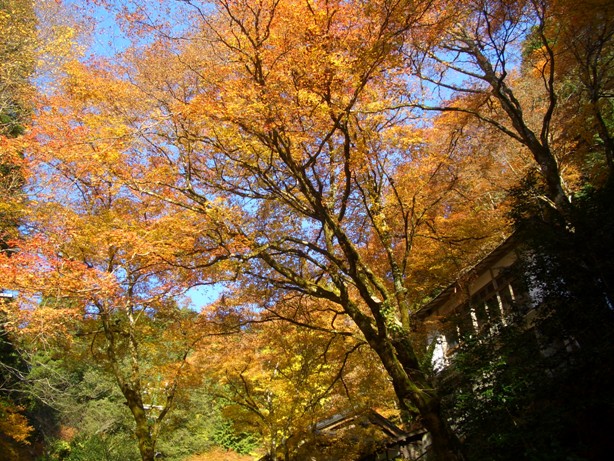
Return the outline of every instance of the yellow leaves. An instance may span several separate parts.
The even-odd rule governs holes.
[[[86,112],[100,114],[101,109],[121,108],[126,110],[130,109],[130,104],[138,104],[138,91],[133,85],[114,76],[112,70],[106,66],[104,61],[96,64],[88,66],[76,60],[71,60],[64,65],[65,76],[62,80],[66,94],[71,98],[65,101]],[[114,111],[110,111],[104,115],[111,115]],[[116,72],[122,72],[121,68]]]
[[[78,22],[70,8],[62,2],[54,0],[36,0],[38,24],[37,31],[37,52],[39,72],[43,75],[48,82],[50,89],[54,88],[54,83],[60,76],[62,72],[62,65],[68,61],[82,56],[84,52],[84,46],[81,40],[86,27]]]
[[[0,66],[0,113],[16,108],[26,112],[31,105],[30,97],[32,93],[32,89],[28,80],[34,69],[34,50],[36,42],[35,26],[36,22],[32,3],[27,0],[9,0],[0,3],[0,62],[3,62]]]
[[[272,321],[253,324],[245,328],[240,335],[226,337],[223,341],[204,346],[197,356],[197,362],[214,375],[216,383],[222,383],[224,396],[230,403],[224,411],[235,420],[245,422],[262,433],[267,443],[274,443],[279,447],[287,440],[291,450],[296,448],[291,440],[301,440],[301,434],[307,433],[314,423],[346,407],[341,383],[335,381],[343,360],[347,359],[343,373],[345,383],[352,383],[351,389],[357,389],[365,376],[373,373],[373,362],[358,354],[345,357],[347,348],[353,341],[321,331],[298,327],[282,321]],[[323,302],[300,307],[303,301],[309,305],[313,301],[306,299],[300,300],[289,298],[275,306],[275,311],[289,315],[297,315],[297,309],[305,309],[305,315],[316,325],[321,325],[324,330],[336,323]],[[366,398],[369,393],[366,386],[357,391],[356,399]],[[375,386],[379,398],[386,390],[386,384]],[[363,366],[362,372],[356,371]]]
[[[202,93],[197,95],[191,105],[194,109],[186,116],[211,117],[250,127],[260,132],[266,132],[272,128],[282,126],[299,137],[305,129],[305,121],[324,134],[330,127],[330,118],[332,110],[343,110],[350,102],[361,84],[361,70],[354,67],[356,51],[353,47],[364,42],[357,9],[343,2],[336,2],[332,5],[319,2],[311,3],[288,1],[275,4],[271,22],[252,23],[253,19],[239,8],[236,19],[244,28],[237,27],[230,30],[212,18],[212,24],[217,28],[213,35],[219,35],[224,42],[214,41],[215,51],[222,59],[210,62],[203,72]],[[187,46],[183,59],[197,60],[192,67],[201,69],[201,58]],[[272,5],[249,5],[269,14]],[[375,105],[378,101],[374,100],[369,103]],[[314,121],[322,126],[313,125]]]
[[[18,442],[26,444],[30,443],[27,439],[34,429],[29,424],[27,418],[20,413],[25,410],[23,407],[14,405],[7,402],[3,399],[0,399],[0,434],[10,438]]]
[[[204,453],[186,458],[186,461],[253,461],[255,456],[247,455],[241,455],[231,450],[228,450],[224,448],[214,448]]]
[[[78,32],[74,26],[65,24],[57,24],[53,25],[48,25],[44,30],[43,40],[39,41],[38,54],[38,66],[49,71],[52,75],[56,73],[64,61],[82,53],[82,49],[78,46],[76,41]]]

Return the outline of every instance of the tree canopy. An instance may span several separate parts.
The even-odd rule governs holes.
[[[26,369],[36,368],[27,351],[75,352],[115,383],[131,414],[130,427],[144,461],[155,459],[157,442],[170,434],[192,396],[207,389],[228,407],[222,412],[248,440],[257,433],[271,458],[290,459],[318,420],[350,406],[376,406],[380,395],[395,395],[394,410],[406,427],[423,426],[431,434],[433,459],[461,460],[465,452],[442,406],[442,393],[432,369],[415,312],[513,231],[513,220],[539,219],[578,248],[576,262],[603,298],[602,314],[613,296],[608,265],[590,237],[597,227],[585,211],[588,192],[610,190],[613,167],[612,102],[613,25],[610,2],[549,0],[469,0],[461,2],[409,0],[259,0],[86,2],[122,39],[121,51],[103,53],[99,45],[86,50],[86,10],[57,18],[45,30],[36,19],[48,17],[53,5],[16,1],[0,2],[0,54],[7,64],[0,74],[0,244],[0,288],[16,296],[1,306],[8,336],[21,348]],[[190,304],[189,295],[208,286],[222,287],[220,296],[207,305]],[[52,69],[51,77],[32,78],[37,62]]]

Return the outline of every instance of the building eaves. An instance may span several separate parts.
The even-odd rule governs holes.
[[[461,281],[472,275],[481,273],[492,267],[496,261],[513,248],[519,245],[519,235],[516,231],[504,240],[486,256],[475,264],[461,271],[453,283],[452,283],[443,290],[434,298],[418,310],[413,315],[422,321],[438,308],[447,302],[459,289],[461,285]]]

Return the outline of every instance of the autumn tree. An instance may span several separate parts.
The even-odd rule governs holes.
[[[559,118],[554,121],[564,130],[560,137],[575,148],[575,161],[583,167],[581,171],[595,187],[600,187],[611,177],[614,170],[614,141],[612,130],[613,118],[611,99],[614,86],[614,26],[612,6],[609,2],[594,1],[578,2],[558,2],[552,5],[553,13],[548,32],[557,39],[552,41],[557,61],[554,74],[559,81],[559,103],[561,107]]]
[[[297,319],[275,309],[288,295],[303,297],[311,307],[324,302],[333,315],[327,329],[334,334],[350,321],[379,359],[390,379],[406,419],[418,418],[432,434],[434,456],[441,459],[459,459],[455,438],[440,411],[440,398],[421,356],[421,347],[412,343],[412,312],[432,291],[421,287],[421,276],[433,287],[446,278],[442,265],[464,261],[463,242],[470,242],[471,253],[483,251],[502,221],[495,217],[479,228],[471,220],[490,217],[501,199],[475,193],[483,188],[483,170],[503,171],[503,165],[483,155],[483,168],[461,160],[464,152],[455,148],[460,137],[448,136],[449,147],[424,134],[432,120],[420,118],[408,93],[405,46],[412,30],[420,30],[432,3],[373,1],[362,2],[218,1],[213,6],[194,1],[180,2],[191,27],[176,28],[151,22],[146,9],[122,10],[122,17],[135,34],[135,43],[114,65],[100,59],[89,66],[73,63],[66,67],[62,98],[44,106],[35,158],[44,160],[47,169],[66,179],[65,189],[39,184],[50,191],[68,190],[45,203],[47,232],[39,235],[48,250],[44,258],[54,267],[69,267],[73,278],[64,278],[63,289],[75,290],[81,306],[102,322],[110,364],[120,339],[113,339],[115,312],[122,315],[119,325],[136,325],[168,306],[161,301],[181,287],[211,279],[207,268],[214,263],[239,263],[218,269],[217,280],[230,280],[259,294],[259,304],[289,322]],[[118,377],[121,387],[138,394],[139,382]],[[70,285],[96,283],[90,297]],[[133,406],[136,419],[144,412],[137,398]],[[145,452],[153,450],[145,435]],[[141,38],[154,33],[148,43]]]
[[[343,336],[349,321],[358,332],[355,339],[369,345],[389,377],[406,420],[417,419],[431,432],[435,459],[461,459],[456,440],[441,411],[441,399],[413,337],[412,311],[451,275],[446,267],[460,267],[487,247],[504,222],[499,214],[505,182],[491,182],[498,174],[509,178],[517,159],[509,162],[509,149],[494,142],[493,129],[518,142],[538,166],[545,192],[541,198],[571,232],[580,228],[572,197],[592,174],[588,162],[577,160],[576,147],[591,143],[589,160],[611,166],[611,22],[592,2],[589,16],[567,1],[470,0],[451,8],[448,2],[248,0],[204,2],[188,0],[172,4],[164,18],[147,8],[161,4],[142,0],[121,6],[118,17],[134,42],[115,62],[68,63],[59,94],[41,105],[37,128],[27,148],[40,176],[31,183],[38,202],[31,219],[32,230],[13,258],[2,257],[4,281],[21,293],[14,310],[22,332],[46,332],[40,338],[61,340],[75,330],[92,338],[92,350],[112,371],[134,416],[143,459],[152,459],[161,423],[174,401],[194,338],[188,328],[195,320],[177,307],[176,297],[193,284],[227,280],[255,297],[241,299],[246,310],[255,304],[274,318],[313,330],[314,324],[279,308],[292,296],[315,312],[324,307],[331,316],[325,333]],[[582,101],[591,121],[581,131],[584,143],[560,129],[566,120],[561,100],[569,92],[560,77],[583,88],[566,101]],[[161,337],[162,356],[150,346]],[[150,401],[155,387],[163,403]],[[485,145],[507,158],[486,153]],[[182,22],[172,25],[174,12]],[[528,172],[521,160],[520,175]]]
[[[23,126],[28,117],[31,103],[30,98],[32,88],[29,79],[34,70],[35,62],[36,34],[36,18],[33,3],[28,0],[11,0],[3,2],[0,6],[0,57],[4,63],[0,72],[0,134],[14,136],[23,132]]]
[[[462,114],[497,131],[531,156],[535,167],[527,170],[522,184],[514,189],[516,222],[542,227],[537,233],[547,232],[561,244],[558,253],[571,255],[568,264],[575,269],[569,276],[582,279],[594,290],[603,294],[601,301],[590,307],[608,322],[613,297],[610,258],[605,257],[608,239],[595,236],[610,234],[603,224],[607,221],[590,214],[590,209],[608,214],[611,190],[610,129],[611,125],[612,25],[608,6],[590,1],[571,4],[557,1],[478,1],[467,2],[460,11],[454,13],[442,3],[444,14],[434,19],[430,34],[413,33],[405,48],[409,72],[421,82],[429,99],[414,99],[413,104],[429,113]],[[596,191],[604,196],[591,204],[584,197]]]
[[[87,338],[92,358],[114,377],[133,416],[139,448],[143,460],[153,460],[157,441],[165,418],[185,388],[198,383],[187,357],[203,332],[196,329],[195,313],[182,306],[181,296],[190,286],[208,281],[207,268],[218,258],[207,250],[206,226],[198,215],[188,210],[169,209],[166,203],[132,193],[106,173],[104,165],[109,160],[117,162],[117,152],[126,147],[121,137],[121,125],[104,124],[92,105],[99,103],[103,91],[81,91],[86,87],[72,85],[81,66],[66,67],[65,92],[46,101],[46,110],[40,111],[26,148],[27,157],[37,174],[30,186],[33,200],[27,221],[28,233],[20,240],[17,252],[10,257],[3,255],[1,265],[2,285],[18,293],[14,302],[3,307],[10,319],[13,333],[30,336],[32,344],[70,347],[73,337]]]
[[[32,90],[30,79],[34,71],[36,40],[36,19],[32,2],[16,0],[0,3],[0,58],[4,64],[0,72],[0,144],[2,148],[0,159],[0,245],[6,250],[7,241],[14,237],[19,217],[19,212],[22,208],[21,204],[23,180],[23,163],[16,137],[23,134],[30,115]]]
[[[11,242],[18,234],[18,228],[24,207],[24,198],[23,189],[25,172],[17,138],[24,133],[29,116],[32,90],[30,78],[34,69],[35,55],[36,23],[32,1],[16,1],[0,2],[0,59],[3,63],[0,69],[0,252],[6,255],[11,247]],[[23,363],[6,328],[6,319],[2,311],[4,305],[10,302],[10,294],[5,291],[6,287],[0,278],[0,450],[17,458],[15,442],[26,443],[33,428],[22,413],[24,409],[19,403],[21,399],[15,396]]]
[[[335,308],[322,301],[315,301],[299,296],[279,301],[284,305],[265,309],[257,314],[238,335],[211,340],[202,351],[203,359],[198,361],[212,380],[212,393],[220,398],[225,407],[224,412],[233,421],[236,428],[260,434],[269,458],[284,460],[297,459],[299,449],[314,437],[313,430],[317,423],[336,414],[377,406],[381,408],[393,401],[392,390],[381,372],[377,373],[370,352],[365,343],[349,324],[337,332],[331,332],[328,326],[335,313]],[[231,301],[224,298],[222,302],[227,304]]]
[[[270,459],[288,460],[300,441],[323,414],[321,407],[326,394],[330,367],[314,353],[312,357],[310,344],[305,342],[305,332],[292,331],[286,326],[282,332],[276,327],[284,326],[271,324],[262,329],[249,330],[228,341],[229,350],[222,354],[226,358],[211,376],[219,376],[216,381],[217,394],[225,406],[225,414],[233,421],[237,431],[243,430],[259,433]]]
[[[413,299],[407,294],[414,275],[414,249],[418,241],[445,241],[449,245],[472,239],[470,227],[449,225],[454,216],[464,223],[462,192],[470,196],[471,181],[455,181],[462,169],[455,166],[455,156],[430,158],[421,127],[407,106],[407,85],[402,50],[408,31],[418,24],[431,3],[399,2],[216,2],[213,9],[195,1],[187,1],[194,27],[177,42],[143,14],[133,23],[140,33],[161,31],[154,43],[127,51],[121,73],[130,73],[133,84],[150,106],[147,123],[129,121],[124,107],[111,112],[123,118],[138,140],[124,152],[132,159],[130,171],[109,167],[129,188],[194,210],[224,232],[218,242],[224,256],[242,262],[238,280],[246,287],[262,287],[265,304],[290,293],[333,304],[337,312],[328,329],[337,330],[340,324],[350,318],[379,359],[390,378],[405,416],[417,416],[432,434],[434,455],[441,459],[458,459],[455,439],[440,411],[440,399],[411,339]],[[466,206],[466,218],[489,210],[485,196],[477,207]],[[429,270],[427,250],[421,261],[424,272]],[[480,238],[491,234],[485,229]]]
[[[135,432],[143,459],[153,459],[155,443],[165,416],[170,410],[177,394],[188,376],[187,356],[195,340],[189,333],[190,317],[173,303],[168,287],[163,287],[161,281],[166,276],[161,269],[137,260],[135,247],[130,248],[125,259],[120,256],[122,249],[116,219],[122,219],[107,209],[104,217],[87,224],[72,214],[70,226],[75,240],[52,241],[37,239],[35,249],[21,244],[20,251],[9,261],[3,261],[3,269],[12,272],[10,287],[20,294],[7,311],[14,325],[22,325],[21,330],[14,333],[35,336],[42,344],[37,347],[69,347],[71,335],[88,336],[93,358],[107,368],[117,382],[133,415],[136,426]],[[107,245],[94,249],[95,241],[84,242],[95,233]],[[61,230],[47,223],[46,233]],[[101,226],[106,218],[110,227],[102,231]],[[43,259],[34,259],[33,251]],[[43,244],[49,252],[41,253]],[[54,213],[63,212],[55,207]],[[151,286],[159,284],[157,291]]]
[[[0,72],[0,244],[5,251],[8,240],[15,238],[20,215],[25,210],[23,188],[28,172],[28,166],[23,156],[24,145],[20,138],[31,124],[31,117],[37,90],[33,81],[36,77],[42,80],[49,79],[51,73],[59,71],[57,65],[73,53],[75,30],[75,26],[70,16],[56,0],[46,0],[35,2],[28,0],[8,0],[0,3],[0,59],[3,63]]]
[[[194,314],[179,307],[174,299],[186,287],[174,269],[165,267],[164,254],[151,255],[154,249],[142,246],[148,238],[162,245],[161,228],[153,229],[152,221],[145,221],[149,229],[138,228],[135,216],[149,212],[152,220],[156,213],[152,210],[133,209],[125,198],[103,204],[90,202],[91,210],[81,215],[74,210],[62,208],[59,204],[46,203],[47,212],[54,214],[53,221],[45,221],[40,217],[45,237],[39,235],[29,246],[24,243],[10,261],[3,260],[3,270],[10,288],[20,293],[7,311],[13,325],[22,325],[17,333],[34,337],[33,344],[40,343],[39,347],[70,347],[72,335],[88,338],[89,352],[115,379],[133,416],[136,426],[135,433],[143,459],[153,460],[156,441],[162,428],[163,421],[178,396],[191,379],[187,357],[198,338],[193,333]],[[57,219],[61,214],[66,220]]]
[[[406,51],[412,74],[419,77],[431,96],[428,102],[416,100],[414,104],[424,109],[468,114],[496,128],[499,132],[523,146],[531,153],[545,183],[546,193],[542,198],[573,228],[576,224],[571,199],[578,186],[568,168],[578,159],[576,140],[565,139],[564,130],[569,128],[571,119],[578,127],[576,132],[586,130],[602,138],[596,145],[591,141],[592,148],[600,152],[611,174],[611,134],[608,127],[611,66],[612,24],[605,4],[590,1],[577,3],[550,1],[501,1],[479,0],[466,2],[458,12],[444,3],[440,6],[447,12],[437,19],[438,25],[425,35],[414,33]],[[591,115],[583,119],[569,116],[569,78],[573,73]],[[581,103],[572,110],[583,111]]]

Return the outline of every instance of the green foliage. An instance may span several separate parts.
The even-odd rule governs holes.
[[[244,432],[237,432],[231,421],[225,420],[220,420],[215,426],[212,439],[215,443],[217,445],[236,452],[240,454],[248,454],[254,451],[259,446],[261,441],[256,434]]]
[[[232,422],[223,415],[220,403],[203,388],[192,390],[188,399],[179,403],[167,421],[157,446],[159,450],[167,460],[180,460],[190,455],[207,452],[216,446],[232,450],[241,454],[246,454],[251,452],[258,446],[260,441],[254,434],[238,433]]]
[[[71,448],[69,443],[63,440],[56,440],[50,444],[49,453],[44,459],[44,461],[64,461],[70,456],[71,452]]]
[[[0,350],[4,364],[21,370],[22,380],[13,386],[22,395],[27,397],[20,400],[27,409],[26,413],[36,430],[35,438],[45,445],[42,461],[84,461],[88,460],[129,461],[141,459],[134,436],[134,420],[114,379],[109,372],[82,358],[89,356],[87,350],[88,342],[77,340],[68,351],[61,346],[48,344],[48,350],[36,350],[28,343],[20,344],[21,349],[10,342],[8,336],[2,335],[0,339]],[[242,453],[251,452],[260,442],[254,435],[236,432],[231,422],[222,415],[220,404],[204,389],[196,388],[176,399],[173,410],[165,421],[156,450],[164,455],[164,460],[179,461],[197,453],[205,453],[218,445]]]
[[[160,439],[157,444],[157,450],[163,454],[166,460],[179,460],[195,453],[201,453],[210,449],[213,445],[211,436],[214,424],[219,418],[219,414],[212,399],[200,389],[194,389],[188,398],[180,401],[169,416],[161,433]]]
[[[70,454],[63,460],[68,461],[89,461],[93,460],[108,461],[138,461],[140,457],[133,439],[129,436],[125,434],[116,434],[109,436],[95,434],[88,437],[81,436],[74,439],[70,444]]]
[[[9,137],[16,137],[24,134],[25,130],[23,126],[17,119],[15,115],[4,113],[0,113],[0,132],[5,135]]]
[[[139,459],[135,441],[130,435],[132,431],[132,422],[129,411],[123,403],[123,397],[110,377],[86,362],[80,361],[58,350],[33,352],[28,360],[28,372],[22,385],[22,390],[30,396],[28,414],[36,427],[39,439],[44,439],[45,451],[42,461],[76,460],[135,460]]]
[[[28,378],[29,391],[34,395],[31,406],[31,413],[37,424],[47,436],[47,454],[40,461],[87,461],[92,460],[115,461],[130,461],[140,459],[136,441],[132,435],[134,423],[124,398],[113,379],[108,373],[74,357],[56,352],[40,352],[32,356]],[[254,435],[235,432],[232,423],[223,416],[219,403],[203,389],[193,389],[188,397],[177,400],[177,404],[166,421],[157,446],[157,451],[163,454],[165,461],[179,461],[197,453],[205,453],[217,445],[241,453],[250,453],[260,442]]]
[[[79,436],[69,442],[64,440],[57,439],[50,442],[47,454],[42,457],[38,461],[138,461],[140,457],[133,440],[127,435],[118,434],[110,436],[93,434],[89,436]]]

